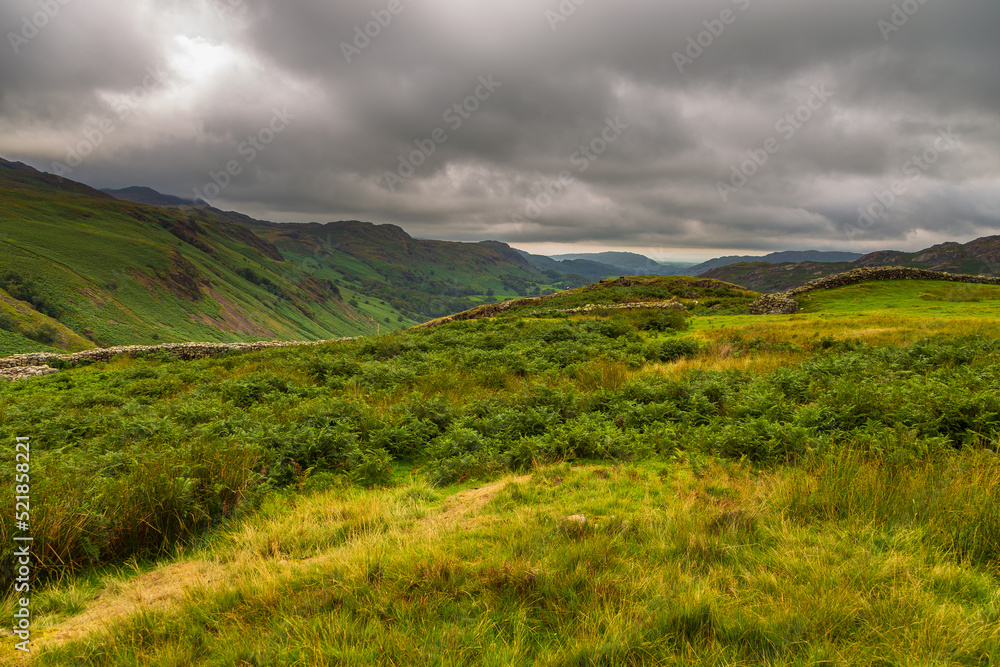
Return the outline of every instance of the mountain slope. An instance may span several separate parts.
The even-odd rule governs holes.
[[[868,254],[853,263],[855,267],[898,265],[924,268],[952,273],[981,274],[1000,274],[1000,235],[979,238],[964,244],[952,242],[943,243],[914,253],[891,251],[882,251]]]
[[[377,299],[415,319],[421,320],[457,312],[498,298],[546,293],[578,285],[561,272],[545,275],[526,261],[519,252],[500,242],[466,243],[414,239],[398,226],[355,221],[320,223],[273,223],[243,219],[243,224],[279,249],[284,259],[323,279],[335,280],[354,301]]]
[[[854,266],[848,262],[830,263],[808,262],[792,263],[741,262],[708,270],[702,273],[700,277],[726,281],[757,291],[772,292],[782,291],[796,287],[817,278],[850,270]]]
[[[165,208],[124,202],[86,186],[15,163],[0,160],[0,267],[0,286],[94,344],[105,345],[197,340],[230,341],[267,338],[316,340],[376,329],[341,300],[336,287],[283,260],[279,251],[243,226],[220,220],[211,211]]]
[[[92,348],[95,344],[80,336],[58,321],[38,311],[31,303],[15,298],[4,289],[0,289],[0,356],[26,352],[64,350],[74,352]],[[16,290],[23,285],[7,283]]]
[[[105,191],[120,200],[143,203],[187,216],[204,215],[221,226],[242,230],[245,242],[256,247],[276,261],[282,261],[323,283],[334,284],[361,321],[369,328],[350,333],[401,327],[503,298],[547,293],[588,284],[594,277],[618,276],[622,270],[590,262],[577,262],[565,265],[543,258],[550,265],[543,271],[527,262],[520,252],[501,242],[461,243],[414,239],[399,227],[355,221],[301,224],[260,221],[239,213],[223,211],[207,206],[194,207],[192,201],[160,193],[144,186]]]

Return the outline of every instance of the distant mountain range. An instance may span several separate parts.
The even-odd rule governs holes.
[[[544,272],[578,275],[593,280],[598,280],[612,276],[616,277],[630,272],[620,267],[586,259],[579,259],[559,260],[546,256],[534,255],[521,250],[514,250],[519,254],[535,269]]]
[[[711,269],[699,274],[703,277],[727,281],[755,291],[770,292],[783,291],[800,285],[812,279],[846,271],[854,268],[884,266],[903,266],[955,273],[1000,275],[1000,236],[990,236],[977,239],[964,244],[949,242],[911,253],[899,251],[878,251],[861,256],[850,262],[819,263],[814,261],[773,263],[755,262],[740,262]]]
[[[493,248],[503,247],[518,254],[534,269],[541,272],[549,272],[560,276],[574,275],[593,280],[622,275],[659,275],[666,276],[679,275],[696,276],[711,269],[742,262],[764,262],[773,263],[796,262],[849,262],[862,257],[860,253],[808,251],[781,251],[762,256],[726,256],[712,259],[699,264],[679,262],[659,262],[638,253],[624,252],[581,253],[543,256],[512,249],[506,244],[494,241],[487,241],[482,243]],[[162,194],[151,188],[138,186],[101,191],[118,199],[155,206],[205,206],[203,202]],[[233,222],[263,229],[269,224],[280,224],[283,228],[290,223],[264,223],[240,214],[213,209],[215,214]],[[411,239],[418,242],[427,240]]]
[[[770,263],[789,263],[810,262],[821,263],[850,262],[862,257],[861,253],[843,252],[828,252],[810,250],[806,251],[784,251],[771,253],[763,256],[726,256],[712,259],[696,265],[688,267],[683,275],[697,276],[709,270],[733,264],[745,262]]]
[[[579,254],[568,254],[552,256],[552,259],[559,261],[569,261],[582,260],[596,262],[618,268],[624,275],[684,275],[684,271],[691,267],[692,263],[670,262],[658,262],[644,255],[628,252],[603,252],[601,253]]]
[[[785,262],[850,262],[863,256],[859,253],[843,252],[808,251],[781,251],[762,256],[727,256],[715,258],[698,264],[679,262],[658,262],[644,255],[628,252],[614,252],[565,254],[548,257],[540,257],[519,251],[537,268],[568,271],[589,277],[605,277],[609,275],[675,275],[696,276],[715,268],[742,262],[780,263]]]

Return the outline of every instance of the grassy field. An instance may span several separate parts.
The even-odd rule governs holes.
[[[760,317],[732,314],[748,296],[703,281],[693,312],[643,310],[582,316],[523,312],[339,343],[183,362],[168,358],[126,359],[63,370],[55,376],[0,386],[0,434],[32,436],[32,527],[38,559],[32,626],[40,665],[509,665],[927,665],[989,665],[1000,661],[1000,382],[999,287],[901,281],[852,286],[809,295],[799,315]],[[610,285],[564,302],[616,303],[628,294]],[[0,512],[13,513],[12,482],[0,489]],[[0,639],[0,658],[19,664],[7,637]],[[666,298],[647,285],[635,298]],[[665,278],[658,290],[675,291],[681,284]],[[7,597],[0,612],[10,618],[14,599]],[[0,544],[12,544],[6,522]]]

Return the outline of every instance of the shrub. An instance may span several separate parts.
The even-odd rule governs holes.
[[[643,353],[647,360],[662,362],[673,362],[683,358],[690,358],[697,355],[699,347],[696,341],[686,338],[670,338],[654,340],[647,343]]]
[[[683,311],[677,310],[655,310],[652,314],[644,316],[639,322],[638,327],[640,330],[647,331],[662,332],[669,331],[682,331],[687,329],[689,325]]]
[[[361,486],[390,485],[393,480],[393,471],[391,465],[392,457],[385,449],[371,449],[369,450],[356,450],[350,457],[348,461],[348,477],[352,483]]]
[[[37,342],[44,344],[49,344],[55,342],[58,337],[58,330],[52,323],[46,322],[39,325],[34,329],[25,333],[27,337]]]

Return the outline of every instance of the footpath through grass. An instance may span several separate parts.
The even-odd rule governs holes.
[[[419,479],[391,490],[340,490],[280,497],[164,570],[126,582],[120,575],[55,589],[39,601],[49,627],[37,633],[41,641],[95,633],[41,654],[38,665],[487,665],[946,664],[987,665],[1000,660],[1000,600],[995,573],[975,566],[947,547],[938,533],[981,518],[984,502],[997,503],[996,491],[970,492],[969,485],[996,479],[1000,465],[993,453],[936,461],[932,470],[945,480],[928,480],[929,464],[912,471],[875,460],[839,459],[803,468],[780,467],[763,472],[743,463],[693,455],[640,464],[545,466],[530,475],[459,492],[433,489]]]

